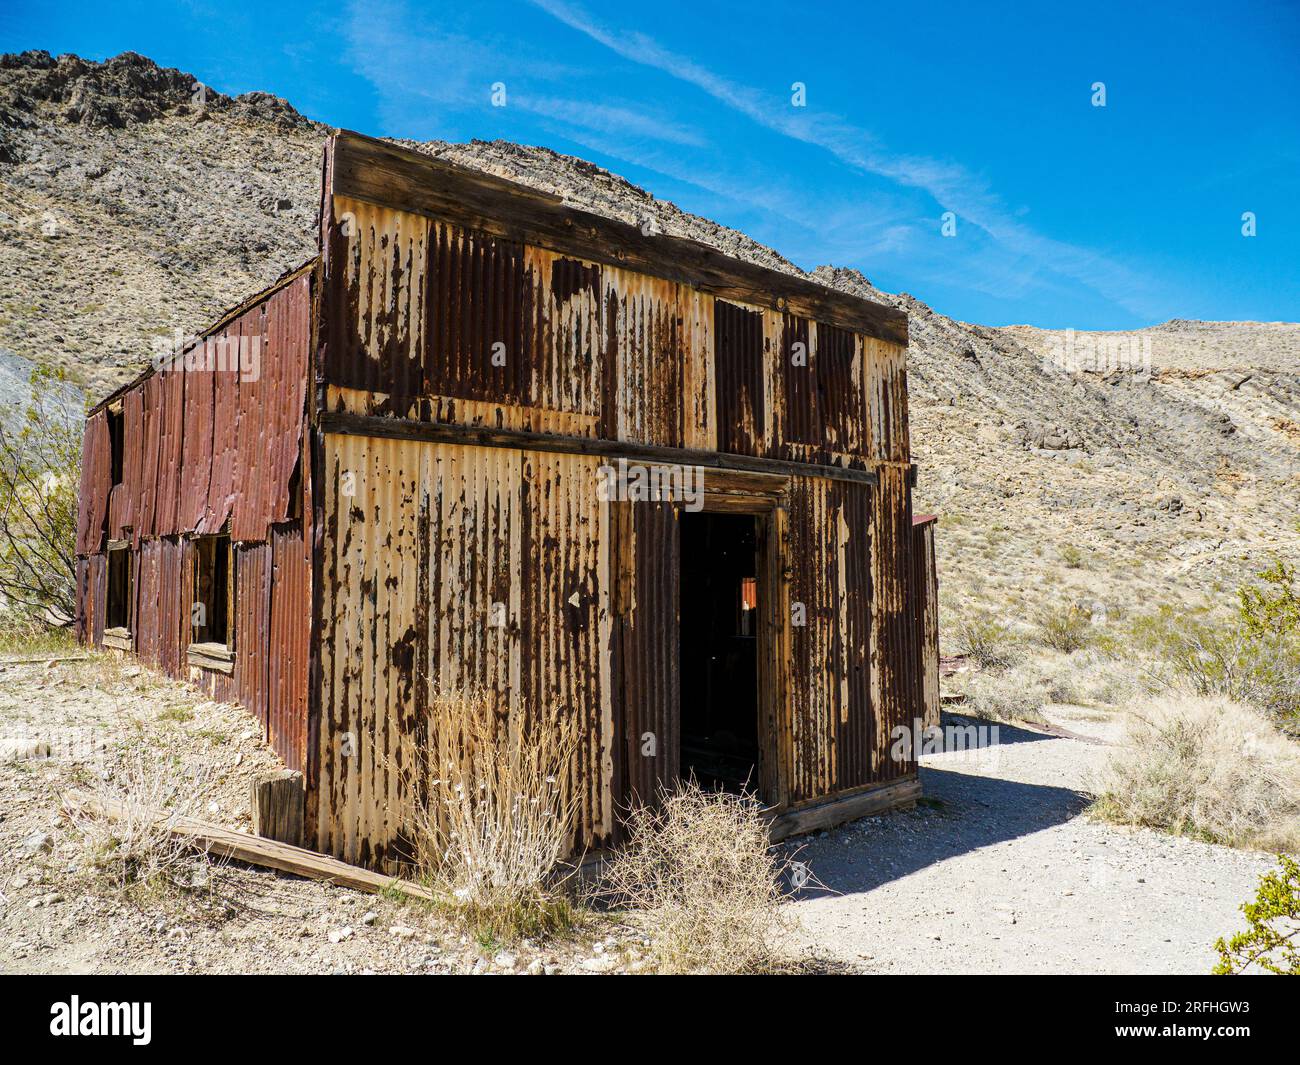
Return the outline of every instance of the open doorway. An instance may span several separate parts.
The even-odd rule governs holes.
[[[757,793],[759,784],[759,643],[758,519],[752,515],[684,511],[681,516],[680,647],[681,776],[693,776],[707,789]]]

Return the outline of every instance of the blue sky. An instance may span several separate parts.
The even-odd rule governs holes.
[[[844,4],[659,2],[642,7],[570,0],[468,4],[260,2],[70,3],[6,0],[0,11],[0,51],[40,48],[101,59],[130,49],[183,69],[222,92],[270,91],[315,119],[372,134],[453,140],[507,138],[589,158],[678,205],[744,231],[808,269],[825,262],[857,267],[884,290],[910,292],[948,315],[989,324],[1030,323],[1049,327],[1128,328],[1174,318],[1300,320],[1300,3]],[[1246,211],[1256,215],[1257,236],[1241,235]],[[506,107],[492,106],[492,85],[504,83]],[[943,213],[956,215],[956,235],[943,236]],[[1105,83],[1106,107],[1093,106],[1095,82]],[[794,106],[792,85],[805,85],[805,107]]]

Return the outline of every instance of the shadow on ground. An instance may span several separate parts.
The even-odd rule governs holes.
[[[1082,813],[1090,797],[1071,788],[1023,783],[991,775],[922,766],[920,773],[924,798],[916,808],[861,820],[820,836],[791,841],[800,850],[793,860],[804,863],[827,891],[844,894],[868,891],[950,858],[1056,826]],[[824,889],[809,887],[794,894],[799,899],[818,897]]]

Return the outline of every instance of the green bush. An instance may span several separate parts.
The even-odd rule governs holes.
[[[1221,938],[1214,944],[1220,959],[1213,970],[1216,975],[1239,975],[1253,968],[1280,975],[1300,975],[1300,948],[1296,945],[1300,932],[1300,863],[1285,855],[1279,855],[1280,870],[1267,873],[1262,877],[1255,902],[1243,905],[1242,909],[1248,921],[1248,929],[1225,940]]]
[[[958,650],[968,656],[980,669],[995,670],[1006,669],[1022,660],[1024,653],[1023,645],[1014,631],[987,615],[978,615],[961,621],[956,626],[955,640]]]
[[[1293,736],[1300,736],[1300,634],[1279,625],[1259,627],[1253,622],[1261,616],[1261,611],[1248,616],[1244,609],[1238,624],[1217,621],[1203,612],[1185,613],[1166,606],[1155,614],[1135,620],[1130,629],[1136,646],[1167,662],[1178,678],[1200,695],[1222,695],[1253,706],[1267,714],[1277,726]]]
[[[1036,617],[1037,632],[1040,642],[1058,651],[1069,653],[1079,650],[1088,645],[1092,640],[1090,612],[1077,605],[1071,605],[1061,608],[1040,610]]]

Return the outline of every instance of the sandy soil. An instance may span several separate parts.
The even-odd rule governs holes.
[[[1275,864],[1269,855],[1239,851],[1148,830],[1121,829],[1086,817],[1088,772],[1099,765],[1118,726],[1114,717],[1057,710],[1050,712],[1053,721],[1084,739],[1058,737],[1002,724],[999,746],[981,752],[954,750],[922,758],[923,804],[912,811],[865,820],[810,841],[801,855],[816,876],[836,893],[809,894],[793,906],[803,927],[802,941],[843,962],[887,973],[1208,973],[1214,961],[1213,941],[1245,925],[1238,906],[1253,896],[1259,876]]]

